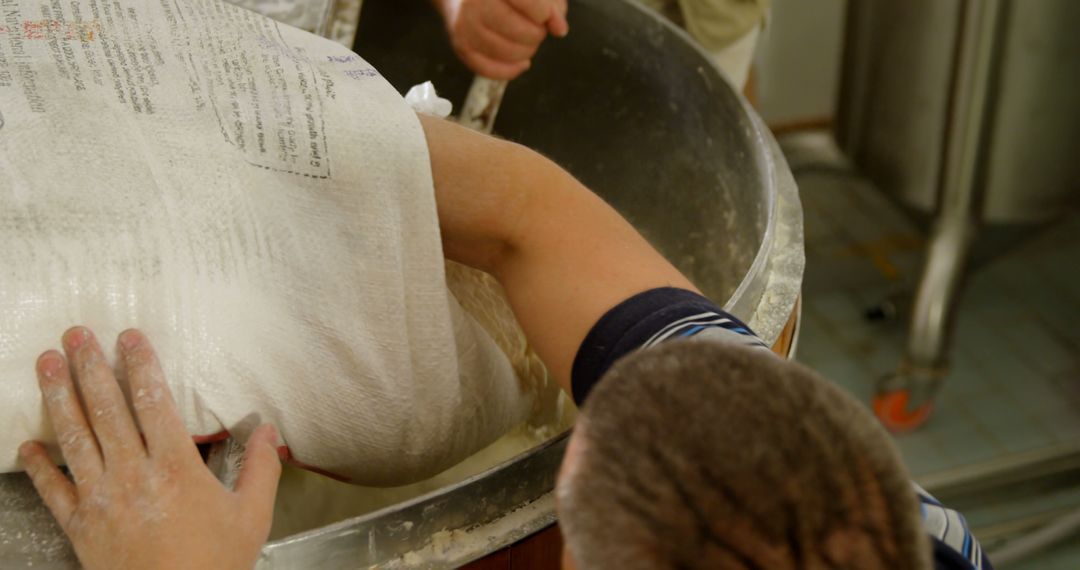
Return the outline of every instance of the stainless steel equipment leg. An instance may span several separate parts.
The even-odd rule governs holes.
[[[894,431],[906,431],[920,426],[929,418],[932,400],[948,372],[948,348],[969,249],[976,232],[975,217],[958,212],[951,216],[942,216],[934,230],[928,249],[926,260],[913,307],[906,355],[897,372],[881,382],[874,403],[875,412],[888,428]]]
[[[933,399],[948,370],[947,350],[968,252],[976,230],[984,184],[978,177],[986,149],[987,117],[991,107],[996,68],[997,37],[1003,16],[1005,0],[966,0],[958,44],[959,54],[954,75],[955,79],[950,105],[950,119],[940,189],[940,212],[932,235],[922,276],[914,303],[906,357],[897,372],[880,383],[873,403],[874,411],[886,427],[894,431],[908,431],[921,425],[929,418]]]

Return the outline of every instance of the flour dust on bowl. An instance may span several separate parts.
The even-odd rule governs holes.
[[[770,133],[704,54],[681,32],[629,0],[576,0],[570,4],[571,34],[563,40],[545,42],[530,71],[508,86],[495,133],[538,150],[565,167],[627,217],[668,258],[708,294],[745,321],[768,343],[777,341],[796,308],[803,268],[802,215],[793,179]],[[304,472],[287,470],[280,488],[272,540],[264,549],[258,568],[453,568],[509,545],[555,522],[552,490],[574,410],[564,397],[548,397],[531,421],[463,463],[430,480],[403,488],[371,489],[344,485]],[[412,85],[430,80],[459,107],[473,76],[453,58],[440,22],[425,0],[366,0],[355,48],[403,93]],[[72,552],[22,474],[0,475],[0,567],[74,568]]]

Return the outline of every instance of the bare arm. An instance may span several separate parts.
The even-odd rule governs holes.
[[[493,274],[506,289],[513,310],[531,343],[563,388],[569,392],[571,365],[584,336],[606,311],[633,295],[655,287],[674,286],[696,291],[695,287],[644,240],[618,213],[557,165],[523,146],[478,134],[442,120],[421,117],[430,150],[442,236],[446,257]]]

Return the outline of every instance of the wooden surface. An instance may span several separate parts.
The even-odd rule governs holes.
[[[550,528],[530,537],[519,543],[491,554],[479,560],[473,562],[463,567],[467,570],[505,570],[511,568],[511,550],[522,544],[531,540],[536,536],[545,532],[549,532]]]
[[[469,570],[555,570],[560,569],[563,542],[559,528],[556,523],[512,545],[467,565],[462,568]]]
[[[795,342],[795,335],[798,330],[798,324],[801,313],[801,297],[796,302],[789,320],[780,334],[772,349],[774,352],[785,359],[790,358],[791,349]]]

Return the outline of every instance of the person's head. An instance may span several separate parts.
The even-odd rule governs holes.
[[[762,350],[703,340],[676,341],[628,356],[615,365],[589,395],[571,440],[557,487],[560,522],[568,549],[563,558],[580,570],[607,568],[803,569],[922,569],[930,566],[929,541],[922,529],[917,498],[891,439],[859,402],[801,365],[779,359]]]

